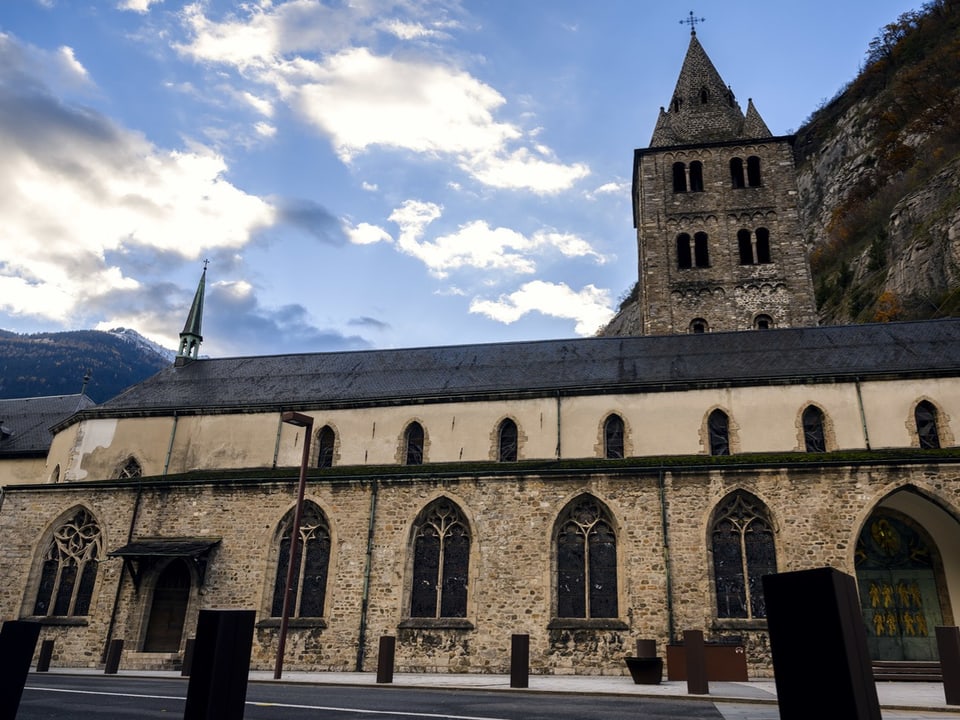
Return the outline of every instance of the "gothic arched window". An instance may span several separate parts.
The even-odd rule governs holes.
[[[128,479],[140,477],[142,476],[142,467],[138,461],[133,457],[131,455],[125,462],[118,471],[117,478],[120,479]]]
[[[690,192],[703,192],[704,188],[703,175],[703,164],[699,161],[694,161],[689,164]]]
[[[693,263],[692,256],[690,238],[689,234],[685,233],[681,233],[676,237],[677,259],[678,268],[681,269],[691,268]]]
[[[559,519],[556,540],[557,578],[557,616],[563,618],[610,618],[618,616],[617,557],[617,542],[608,511],[597,499],[587,495],[576,499],[566,509]]]
[[[708,420],[708,428],[710,455],[730,455],[729,427],[729,419],[726,413],[719,409],[716,409],[710,413]]]
[[[498,460],[501,462],[515,462],[518,458],[518,429],[516,423],[509,418],[502,421],[499,427],[498,434]]]
[[[673,187],[673,191],[676,193],[687,193],[686,170],[685,164],[681,162],[675,162],[672,167]]]
[[[802,422],[804,437],[805,448],[806,452],[815,453],[826,452],[826,446],[824,426],[824,415],[821,409],[813,405],[809,405],[804,410],[802,414]]]
[[[750,265],[754,264],[754,260],[753,245],[750,231],[746,229],[742,229],[737,232],[739,259],[739,265]]]
[[[55,530],[44,551],[37,594],[33,610],[34,616],[83,616],[88,615],[96,579],[99,560],[102,554],[102,534],[98,524],[89,511],[81,508]]]
[[[328,425],[324,425],[317,434],[316,440],[318,449],[317,464],[317,468],[328,468],[333,466],[334,452],[336,437],[334,430]]]
[[[331,538],[328,522],[322,510],[313,502],[305,501],[301,515],[297,556],[294,567],[290,601],[290,617],[305,617],[318,618],[324,615],[326,590],[331,548]],[[280,524],[277,566],[271,610],[271,615],[276,618],[282,615],[284,594],[291,553],[295,507],[285,515]]]
[[[726,497],[716,509],[711,527],[711,542],[718,618],[766,618],[766,609],[761,579],[765,575],[775,573],[777,568],[772,524],[766,506],[749,492],[738,490]]]
[[[761,186],[760,158],[756,156],[749,156],[747,159],[747,180],[749,187],[757,187]]]
[[[703,232],[697,232],[694,236],[694,263],[696,267],[705,268],[710,266],[708,247],[708,235]]]
[[[709,93],[706,87],[700,88],[699,97],[700,104],[704,105],[708,103],[709,99]]]
[[[733,189],[737,189],[745,187],[743,162],[741,158],[735,157],[730,160],[730,165],[731,181]]]
[[[607,458],[624,458],[624,423],[622,418],[616,414],[610,414],[604,422],[604,456]]]
[[[413,539],[413,567],[410,616],[424,618],[466,618],[469,574],[470,532],[462,513],[452,501],[442,498],[435,501],[425,508],[416,521]]]
[[[405,464],[410,465],[418,465],[423,463],[424,459],[424,431],[422,426],[417,422],[412,422],[407,428],[404,435],[404,452]]]
[[[938,414],[934,405],[928,401],[925,400],[918,403],[915,409],[915,419],[920,448],[925,449],[936,449],[941,447],[938,426]]]

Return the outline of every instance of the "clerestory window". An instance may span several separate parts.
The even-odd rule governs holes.
[[[404,452],[405,464],[410,465],[418,465],[424,463],[424,431],[422,425],[417,422],[411,422],[405,431],[404,438]]]
[[[498,460],[501,462],[515,462],[518,458],[518,429],[516,424],[513,420],[508,418],[501,422],[498,432]]]
[[[810,453],[821,453],[826,451],[826,445],[824,425],[824,415],[821,409],[813,405],[809,405],[804,410],[802,414],[802,423],[804,436],[805,450]]]
[[[920,448],[925,449],[936,449],[941,447],[940,442],[940,435],[938,429],[938,414],[936,408],[931,402],[925,400],[918,403],[915,409],[915,419]]]
[[[334,454],[336,438],[335,431],[328,425],[324,425],[317,434],[317,439],[316,441],[318,450],[317,463],[317,468],[328,468],[333,466]]]
[[[624,423],[622,418],[616,414],[612,414],[604,421],[604,456],[607,458],[624,458]]]

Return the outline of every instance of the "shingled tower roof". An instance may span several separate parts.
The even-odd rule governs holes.
[[[695,32],[691,32],[690,42],[668,111],[662,108],[649,146],[660,147],[742,139],[770,138],[771,134],[750,101],[746,118],[737,103],[732,90],[726,85],[698,40]]]

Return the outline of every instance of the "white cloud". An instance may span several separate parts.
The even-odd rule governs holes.
[[[67,70],[69,74],[72,74],[78,78],[85,81],[89,79],[89,74],[85,67],[77,60],[73,49],[67,46],[63,46],[57,50],[62,64]]]
[[[245,102],[260,114],[266,117],[273,117],[274,113],[274,107],[270,100],[258,96],[248,91],[244,91],[241,96]]]
[[[626,182],[609,182],[603,184],[596,188],[590,193],[588,193],[588,197],[592,198],[596,196],[608,196],[621,197],[625,196],[629,197],[631,190],[631,185]]]
[[[515,230],[502,227],[493,228],[484,220],[475,220],[464,224],[453,233],[439,236],[432,240],[422,240],[426,226],[441,216],[442,208],[436,204],[417,201],[408,201],[392,213],[389,219],[400,226],[398,249],[422,261],[434,277],[445,278],[452,271],[467,268],[475,270],[530,274],[536,271],[536,259],[552,249],[568,257],[593,257],[596,262],[604,262],[604,258],[590,247],[588,243],[576,235],[546,230],[537,231],[529,237]]]
[[[470,306],[470,312],[480,314],[506,324],[511,324],[530,312],[538,312],[544,315],[575,321],[575,332],[582,336],[592,335],[614,316],[609,291],[587,284],[579,293],[562,283],[553,283],[537,280],[526,284],[513,293],[502,295],[496,300],[475,299]]]
[[[162,0],[120,0],[117,4],[117,8],[121,10],[127,10],[142,13],[149,12],[150,6],[164,1]]]
[[[141,285],[135,270],[121,270],[120,261],[131,254],[143,258],[171,255],[194,259],[211,249],[242,247],[256,230],[273,223],[275,212],[271,205],[236,188],[224,178],[228,169],[222,157],[201,147],[177,151],[155,147],[140,135],[118,127],[93,111],[67,106],[52,96],[35,74],[45,71],[22,63],[27,54],[7,36],[0,36],[0,104],[17,110],[0,114],[0,146],[5,148],[0,171],[0,254],[0,309],[62,322],[82,316],[87,306],[108,294],[136,289]],[[17,86],[11,79],[30,78]]]
[[[346,233],[351,243],[359,245],[363,245],[374,244],[380,242],[392,242],[393,239],[388,232],[377,226],[367,223],[361,223],[355,227],[346,227]]]
[[[254,129],[257,135],[266,138],[270,138],[276,135],[277,131],[276,127],[266,122],[258,122],[254,124]]]
[[[358,155],[383,149],[413,152],[431,159],[446,159],[483,184],[503,189],[524,189],[543,194],[562,192],[590,173],[583,163],[565,164],[555,158],[550,148],[534,140],[540,129],[525,133],[520,125],[496,118],[508,102],[497,90],[441,56],[390,54],[377,54],[362,44],[385,32],[405,42],[442,38],[455,23],[436,18],[426,19],[429,8],[400,3],[353,3],[331,8],[311,0],[294,0],[242,6],[246,15],[232,15],[219,22],[206,17],[204,3],[189,4],[181,16],[191,36],[189,42],[176,46],[181,52],[201,62],[232,66],[242,74],[238,82],[254,82],[268,87],[292,107],[303,120],[328,136],[341,161],[349,163]],[[383,17],[393,9],[407,13],[420,12],[423,18]]]

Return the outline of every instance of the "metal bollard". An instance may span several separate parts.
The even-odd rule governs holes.
[[[709,694],[709,689],[706,665],[706,656],[703,632],[699,630],[686,630],[683,635],[686,659],[688,694]]]
[[[523,634],[513,634],[511,643],[510,684],[510,688],[527,688],[529,685],[529,635]]]
[[[945,702],[949,705],[960,705],[960,628],[953,626],[937,626],[935,629],[945,695]]]
[[[36,672],[45,672],[49,671],[50,664],[54,647],[54,640],[50,639],[46,639],[41,642],[41,646],[36,667]]]
[[[115,639],[110,642],[107,654],[104,673],[106,674],[116,674],[119,668],[124,641],[121,639]]]
[[[379,646],[376,683],[392,683],[395,663],[395,638],[391,636],[381,636],[379,640]]]

